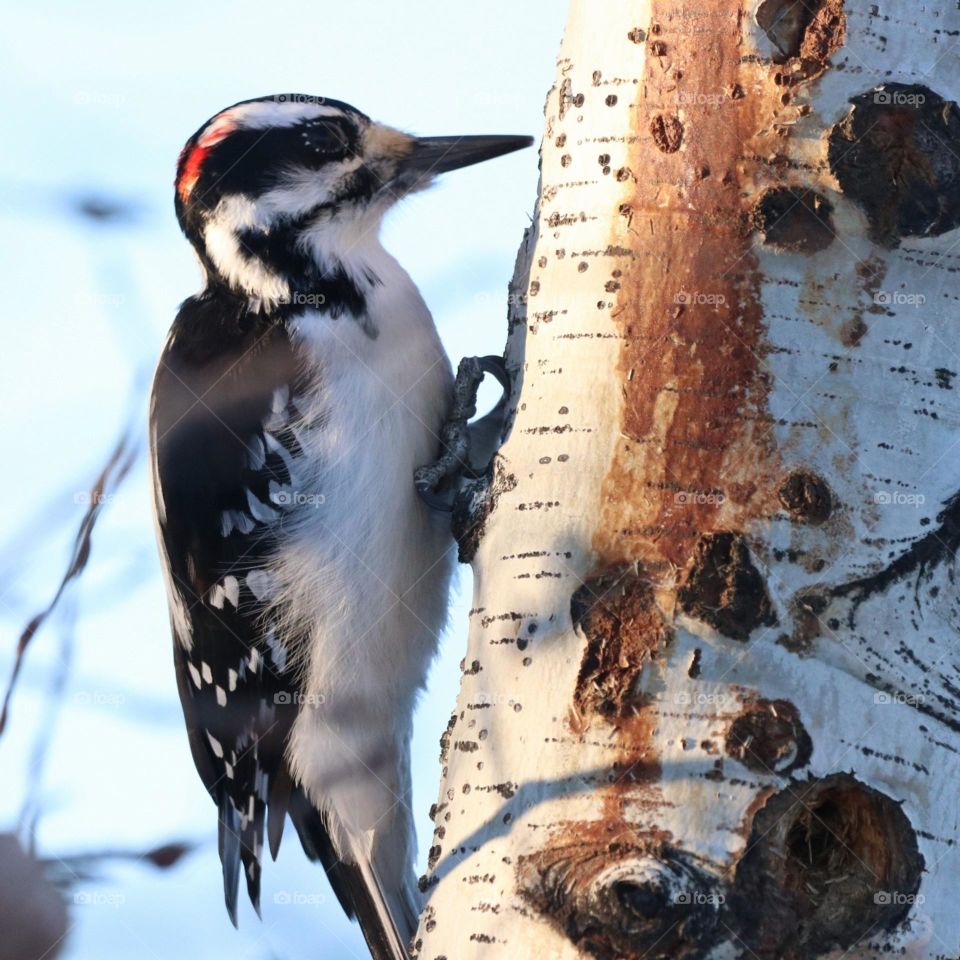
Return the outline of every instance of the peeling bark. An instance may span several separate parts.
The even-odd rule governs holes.
[[[512,384],[507,436],[487,476],[468,485],[454,512],[462,556],[475,566],[475,600],[458,706],[445,739],[442,780],[416,953],[423,960],[620,958],[954,960],[960,955],[960,915],[954,906],[960,867],[960,604],[955,583],[960,517],[956,319],[960,232],[959,10],[955,4],[882,5],[855,0],[639,1],[633,4],[574,0],[546,113],[538,207],[518,255],[505,359]]]

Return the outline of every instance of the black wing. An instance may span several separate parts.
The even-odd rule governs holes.
[[[270,849],[275,857],[287,811],[291,814],[307,855],[322,862],[345,911],[353,917],[355,879],[335,855],[322,817],[293,784],[282,755],[297,712],[300,690],[283,638],[276,636],[266,604],[270,588],[263,568],[273,551],[290,479],[290,464],[303,453],[289,424],[298,415],[293,400],[302,377],[297,355],[284,326],[248,311],[244,303],[224,293],[207,294],[183,303],[155,376],[151,408],[151,431],[161,545],[169,571],[177,681],[195,765],[219,810],[219,845],[227,910],[236,925],[237,889],[242,865],[250,898],[259,913],[261,851],[268,808]]]

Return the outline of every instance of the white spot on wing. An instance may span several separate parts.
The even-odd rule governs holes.
[[[263,440],[258,436],[253,436],[248,444],[248,464],[251,470],[259,471],[265,464],[266,460],[266,451]]]
[[[208,683],[212,683],[212,672],[210,667],[208,663],[202,662],[201,666],[202,676],[204,681]]]
[[[194,684],[199,690],[201,686],[201,677],[200,673],[192,662],[188,662],[187,665],[189,673]]]
[[[226,706],[227,700],[226,692],[222,686],[217,685],[215,689],[217,702],[219,706],[224,707]]]
[[[216,757],[223,758],[224,754],[222,744],[206,730],[206,735]]]
[[[266,642],[270,650],[272,658],[278,670],[284,671],[286,665],[286,649],[280,640],[277,638],[275,629],[271,628],[266,637]]]
[[[263,569],[256,569],[249,572],[246,577],[246,585],[257,600],[262,601],[268,596],[273,587],[273,580],[269,572]]]
[[[238,675],[237,671],[230,669],[228,671],[228,688],[231,693],[236,690]]]
[[[223,609],[224,605],[226,601],[230,602],[234,608],[237,608],[239,603],[239,580],[234,576],[227,576],[221,583],[214,586],[209,593],[209,604],[218,609]]]
[[[220,523],[221,536],[228,537],[235,529],[242,534],[248,534],[255,528],[255,522],[251,517],[241,511],[228,511],[221,512]]]
[[[224,579],[223,584],[227,600],[236,608],[239,603],[239,580],[234,576],[228,576]]]
[[[268,523],[274,521],[277,516],[276,512],[269,506],[263,503],[255,497],[248,488],[245,492],[250,513],[256,521]]]
[[[269,430],[265,432],[264,437],[267,448],[273,453],[277,454],[283,461],[289,473],[292,472],[293,464],[293,458],[289,452]]]

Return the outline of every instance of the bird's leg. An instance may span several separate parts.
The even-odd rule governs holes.
[[[450,413],[441,431],[441,455],[435,462],[418,468],[414,475],[415,488],[422,500],[433,509],[450,513],[459,480],[475,479],[485,472],[501,440],[501,432],[509,396],[509,378],[502,358],[493,356],[463,358],[458,367]],[[503,389],[503,395],[492,411],[475,424],[469,422],[475,416],[478,389],[486,372],[495,377]]]

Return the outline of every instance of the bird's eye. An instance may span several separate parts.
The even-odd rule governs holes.
[[[345,125],[326,118],[318,118],[300,125],[298,135],[301,149],[309,163],[322,163],[336,159],[341,159],[351,155],[355,152],[356,135],[352,130],[348,130]]]

